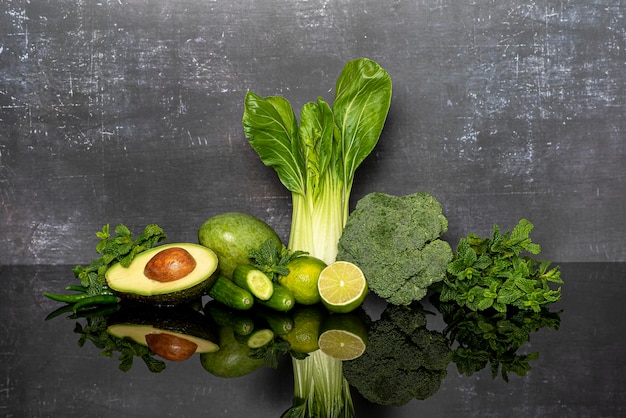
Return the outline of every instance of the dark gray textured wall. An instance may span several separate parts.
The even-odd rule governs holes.
[[[84,263],[94,257],[95,233],[104,224],[122,222],[137,231],[152,222],[162,225],[171,241],[196,240],[196,229],[206,218],[224,211],[245,211],[264,218],[286,239],[290,220],[290,198],[271,169],[264,167],[243,136],[241,121],[245,91],[288,97],[296,109],[320,95],[332,102],[334,83],[345,61],[364,55],[378,61],[393,77],[394,94],[388,121],[378,147],[357,173],[352,200],[372,191],[400,194],[428,190],[442,202],[451,227],[446,237],[452,242],[471,231],[486,234],[494,223],[511,228],[520,217],[527,217],[537,226],[533,238],[543,246],[542,256],[556,261],[626,261],[624,242],[626,99],[626,8],[620,0],[590,1],[445,0],[351,1],[232,0],[8,1],[0,4],[0,264]]]

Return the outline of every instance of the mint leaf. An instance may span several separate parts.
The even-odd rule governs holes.
[[[540,246],[531,240],[530,234],[534,227],[532,223],[522,218],[513,229],[503,233],[497,224],[493,226],[491,237],[483,238],[473,233],[459,240],[456,253],[447,267],[447,277],[435,290],[440,292],[441,301],[454,301],[460,306],[464,306],[478,312],[490,309],[506,313],[508,305],[518,308],[535,312],[543,306],[559,300],[561,288],[552,290],[548,283],[563,283],[558,266],[550,269],[550,262],[544,261],[539,262],[525,254],[537,255],[540,251]]]

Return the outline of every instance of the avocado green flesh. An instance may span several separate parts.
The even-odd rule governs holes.
[[[108,287],[120,297],[145,302],[160,304],[175,304],[191,300],[200,296],[211,286],[216,277],[215,273],[218,265],[217,255],[207,247],[198,244],[186,243],[176,243],[158,246],[137,255],[127,268],[118,263],[109,268],[105,274]],[[181,279],[168,282],[161,282],[150,279],[144,274],[144,269],[147,263],[159,252],[171,247],[178,247],[187,250],[196,261],[195,269]]]
[[[219,346],[214,342],[210,340],[195,336],[170,330],[157,328],[150,325],[128,324],[116,324],[108,326],[107,331],[112,335],[119,338],[129,338],[138,343],[147,346],[146,335],[153,334],[164,333],[168,334],[191,341],[197,345],[196,353],[211,353],[219,350]]]

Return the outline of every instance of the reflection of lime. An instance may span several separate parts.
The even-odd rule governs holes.
[[[324,325],[323,330],[318,340],[318,344],[321,350],[326,354],[334,358],[341,360],[352,360],[361,356],[365,351],[367,343],[367,327],[361,317],[353,313],[343,314],[338,313],[330,315]]]
[[[290,348],[294,351],[302,353],[309,353],[319,349],[318,340],[320,333],[321,324],[325,315],[324,309],[319,305],[307,306],[296,308],[293,312],[293,329],[289,332],[280,336],[290,344]]]
[[[311,256],[304,255],[296,258],[287,264],[289,271],[289,275],[279,277],[279,283],[291,291],[293,294],[297,303],[304,305],[312,305],[320,302],[320,297],[318,289],[318,280],[320,273],[327,265],[321,260]]]
[[[368,286],[364,275],[360,268],[354,264],[346,261],[336,261],[324,268],[320,274],[318,282],[318,288],[321,300],[326,307],[332,312],[346,313],[352,311],[362,304],[368,292]]]

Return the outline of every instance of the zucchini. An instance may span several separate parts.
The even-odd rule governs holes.
[[[287,288],[281,285],[274,283],[274,288],[272,296],[268,300],[264,301],[260,300],[258,302],[262,305],[280,312],[286,312],[292,309],[295,305],[295,298],[292,292]]]
[[[208,291],[209,296],[215,300],[231,308],[239,310],[248,310],[254,305],[254,297],[250,292],[242,288],[226,277],[219,274],[214,283]]]
[[[272,296],[274,288],[272,281],[265,273],[253,266],[244,264],[236,266],[233,272],[233,282],[239,286],[247,290],[255,297],[260,300],[267,300]]]

